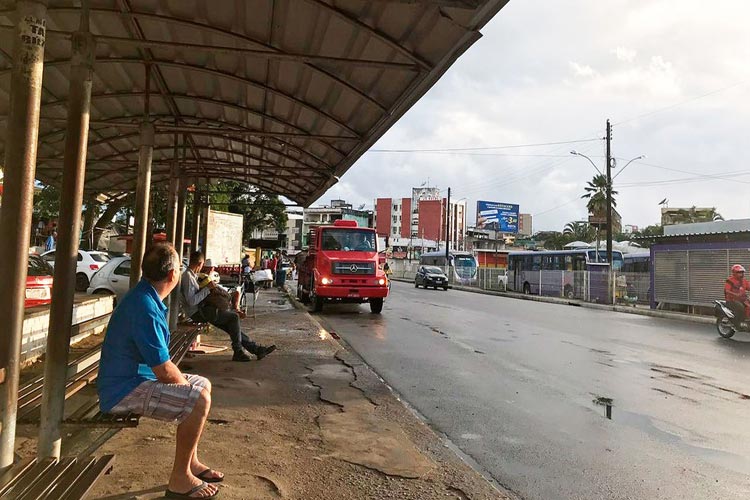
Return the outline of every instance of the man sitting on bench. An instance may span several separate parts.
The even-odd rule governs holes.
[[[183,274],[181,285],[181,294],[185,314],[196,322],[208,322],[226,332],[230,337],[234,354],[232,360],[242,362],[252,360],[247,351],[254,354],[258,361],[276,349],[276,345],[264,346],[255,343],[241,330],[240,318],[237,312],[229,309],[220,309],[215,306],[205,302],[212,288],[218,286],[212,282],[207,286],[201,289],[197,280],[197,274],[203,268],[205,261],[204,254],[198,250],[191,254],[188,267]]]
[[[176,252],[171,244],[156,244],[144,254],[142,265],[143,279],[123,297],[111,317],[103,344],[97,385],[102,412],[121,414],[133,413],[156,419],[178,422],[174,465],[169,480],[165,498],[214,498],[218,493],[217,482],[223,481],[223,474],[204,465],[198,460],[197,447],[211,404],[211,385],[208,379],[195,375],[183,374],[171,360],[168,347],[170,333],[163,301],[178,284],[180,277],[180,263]]]

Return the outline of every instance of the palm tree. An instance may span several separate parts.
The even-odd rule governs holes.
[[[575,221],[570,222],[564,227],[563,234],[569,236],[574,240],[585,241],[589,241],[593,237],[592,232],[592,227],[586,222]]]
[[[594,176],[592,180],[588,182],[586,187],[583,189],[587,192],[580,198],[588,199],[587,208],[590,215],[601,216],[606,213],[607,205],[607,178],[602,173]],[[612,189],[612,206],[616,208],[616,202],[614,196],[618,193]]]
[[[599,174],[594,176],[584,189],[586,192],[581,198],[588,199],[587,206],[589,214],[598,218],[602,218],[606,216],[607,210],[607,193],[608,183],[607,178],[604,174]],[[596,247],[598,252],[600,239],[600,230],[601,224],[596,224]],[[612,206],[615,207],[616,203],[614,196],[618,193],[612,189],[611,193],[612,199]]]

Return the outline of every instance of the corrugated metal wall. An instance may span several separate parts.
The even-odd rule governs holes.
[[[654,251],[654,295],[657,303],[661,302],[674,304],[712,306],[713,300],[724,300],[723,290],[725,279],[730,275],[730,266],[738,262],[750,268],[750,249],[697,249],[695,250],[682,250]]]

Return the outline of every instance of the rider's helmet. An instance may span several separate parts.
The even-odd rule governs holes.
[[[743,266],[739,264],[734,264],[731,269],[732,273],[736,273],[741,272],[743,273],[747,271],[746,270]]]

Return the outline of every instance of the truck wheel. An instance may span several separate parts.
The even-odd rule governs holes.
[[[319,313],[323,311],[323,301],[322,297],[314,296],[313,301],[313,312]]]
[[[376,314],[380,314],[382,310],[384,301],[383,298],[373,298],[375,299],[370,299],[370,305],[371,313]]]

